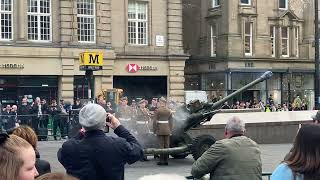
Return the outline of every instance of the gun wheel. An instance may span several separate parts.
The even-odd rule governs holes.
[[[197,137],[196,137],[193,142],[190,149],[191,149],[191,153],[195,161],[196,160],[197,160],[206,150],[210,148],[210,146],[216,142],[215,138],[209,135],[202,135]]]

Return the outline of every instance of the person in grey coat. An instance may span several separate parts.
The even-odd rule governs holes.
[[[205,175],[210,173],[210,180],[232,180],[236,179],[251,180],[262,180],[262,172],[261,153],[258,145],[252,140],[244,135],[245,131],[245,123],[237,117],[233,117],[227,122],[224,133],[225,139],[219,140],[208,149],[192,166],[191,174],[196,178],[200,178]]]

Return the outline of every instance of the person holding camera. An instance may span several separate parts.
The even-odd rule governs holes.
[[[67,173],[80,179],[81,180],[124,180],[124,165],[127,163],[131,164],[139,160],[143,157],[143,151],[140,145],[136,139],[124,126],[120,125],[119,120],[112,115],[107,113],[103,107],[97,104],[88,104],[81,109],[79,113],[79,122],[84,129],[84,136],[81,135],[83,132],[82,130],[77,137],[70,139],[64,143],[58,152],[58,160],[63,165],[67,172]],[[106,136],[104,132],[107,126],[113,129],[115,134],[120,137]]]

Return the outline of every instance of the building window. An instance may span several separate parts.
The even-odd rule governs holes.
[[[0,35],[0,40],[12,40],[12,0],[1,0],[0,7]]]
[[[78,37],[78,41],[84,43],[95,43],[95,0],[77,0],[77,24],[78,28],[77,29]]]
[[[288,27],[281,27],[281,45],[282,43],[281,47],[282,47],[281,49],[282,57],[289,57],[289,31]]]
[[[276,32],[275,34],[276,30],[276,27],[274,26],[270,26],[270,32],[271,46],[271,51],[272,57],[275,57],[275,36]]]
[[[279,9],[286,9],[284,10],[288,9],[288,0],[279,0]]]
[[[148,39],[148,17],[147,13],[148,3],[143,1],[129,1],[128,8],[128,44],[137,45],[147,45]]]
[[[296,57],[299,57],[299,34],[300,30],[299,32],[299,27],[295,27],[295,35],[296,49]]]
[[[220,6],[220,0],[212,0],[212,7],[216,7]]]
[[[253,24],[252,22],[247,22],[246,20],[244,27],[244,46],[245,56],[252,56],[252,38],[253,32],[252,28]]]
[[[217,50],[216,52],[217,44],[217,27],[216,23],[213,23],[211,26],[211,40],[210,38],[211,46],[211,56],[213,57],[217,56],[216,55]]]
[[[27,14],[28,18],[28,40],[35,41],[51,41],[51,27],[52,29],[51,20],[51,0],[28,0],[28,10]]]
[[[240,0],[241,5],[251,5],[251,0]]]

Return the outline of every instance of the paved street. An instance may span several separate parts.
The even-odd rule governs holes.
[[[144,175],[154,174],[161,173],[172,173],[179,174],[185,176],[189,175],[191,166],[193,162],[191,155],[188,158],[181,160],[170,159],[169,166],[165,167],[161,167],[157,166],[155,161],[150,156],[151,160],[147,162],[138,162],[132,165],[126,167],[125,174],[126,180],[135,180]],[[291,146],[290,144],[270,144],[266,145],[260,145],[262,151],[262,155],[263,171],[266,172],[270,172],[282,161],[284,156],[289,150]],[[62,145],[63,141],[49,141],[47,142],[39,142],[39,150],[43,159],[47,160],[51,163],[52,171],[59,172],[64,172],[64,170],[60,163],[58,162],[56,157],[56,153],[58,149]]]

